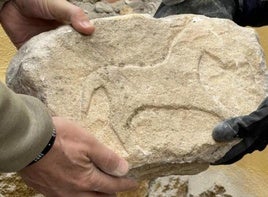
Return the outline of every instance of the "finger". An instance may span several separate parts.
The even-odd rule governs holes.
[[[218,142],[226,142],[234,140],[236,138],[238,138],[239,125],[237,124],[239,120],[238,118],[231,118],[226,120],[225,120],[221,122],[217,125],[216,126],[213,130],[212,135],[213,139]]]
[[[89,151],[88,156],[100,169],[109,174],[116,176],[124,176],[128,172],[129,168],[127,161],[120,157],[115,153],[97,140],[92,136],[90,139],[91,143],[90,141],[91,146]]]
[[[121,192],[131,190],[137,187],[138,186],[137,182],[131,179],[118,177],[111,176],[101,171],[97,168],[95,167],[90,176],[89,185],[89,190],[92,191],[105,193],[110,194],[112,194],[116,192]]]
[[[255,139],[251,138],[244,138],[243,140],[236,145],[229,151],[219,160],[211,164],[212,165],[221,165],[223,164],[228,165],[234,163],[243,158],[244,155],[248,153],[248,150],[252,145],[255,141]]]
[[[65,120],[63,122],[61,118],[53,117],[56,128],[60,128],[64,126],[56,124],[64,124],[66,128],[67,127],[67,123],[70,130],[71,131],[84,132],[80,134],[84,136],[82,140],[81,138],[82,143],[87,145],[87,149],[86,155],[89,159],[91,161],[99,168],[103,171],[109,174],[116,176],[121,176],[125,175],[128,171],[128,163],[124,159],[120,157],[114,152],[103,144],[99,142],[96,138],[84,129],[78,125],[71,121]]]
[[[28,186],[33,188],[37,191],[45,195],[46,196],[63,197],[61,196],[68,197],[74,197],[72,196],[79,197],[114,197],[117,195],[114,193],[109,194],[105,193],[102,193],[94,191],[90,191],[86,192],[81,190],[75,190],[75,191],[69,188],[53,188],[53,186],[49,187],[45,187],[30,179],[26,178],[20,174],[22,177],[24,181]]]
[[[62,22],[64,22],[71,23],[74,28],[80,33],[89,34],[93,33],[94,29],[94,27],[91,23],[89,19],[82,9],[64,0],[47,0],[48,2],[48,13],[51,13],[55,20]]]

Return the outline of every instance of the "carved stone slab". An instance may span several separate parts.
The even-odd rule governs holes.
[[[154,19],[147,15],[128,15],[93,20],[97,31],[91,36],[84,36],[74,31],[71,27],[67,26],[58,29],[35,37],[23,46],[10,64],[7,82],[10,87],[17,92],[33,95],[41,99],[48,107],[53,115],[65,116],[78,121],[102,142],[128,160],[131,166],[130,175],[141,179],[173,174],[195,174],[207,169],[210,163],[222,157],[231,147],[234,143],[224,144],[215,142],[211,136],[212,129],[220,121],[226,118],[249,113],[256,108],[265,95],[264,88],[264,69],[265,65],[263,53],[254,30],[238,26],[229,20],[208,18],[203,16],[191,15],[182,15],[159,19]]]

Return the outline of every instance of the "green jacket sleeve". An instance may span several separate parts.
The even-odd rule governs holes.
[[[0,81],[0,152],[0,172],[6,172],[19,171],[30,163],[47,145],[52,135],[53,129],[53,125],[52,120],[44,104],[34,97],[24,95],[16,94],[9,89],[2,83]]]

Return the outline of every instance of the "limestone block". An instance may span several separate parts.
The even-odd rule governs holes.
[[[23,46],[11,62],[8,72],[7,81],[8,86],[17,92],[36,96],[45,103],[53,115],[65,116],[78,122],[91,132],[101,141],[127,160],[130,164],[131,169],[129,175],[141,179],[150,179],[155,177],[175,174],[184,175],[196,174],[208,168],[209,164],[220,158],[237,142],[227,143],[216,143],[211,136],[212,129],[220,121],[226,118],[249,113],[256,108],[265,95],[264,86],[264,78],[265,64],[262,49],[259,44],[255,31],[249,28],[240,27],[228,20],[222,19],[214,19],[196,15],[181,15],[158,19],[154,19],[148,15],[141,15],[135,14],[93,20],[97,31],[91,36],[84,36],[74,31],[71,27],[67,26],[36,36]]]

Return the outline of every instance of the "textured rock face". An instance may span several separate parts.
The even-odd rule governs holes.
[[[161,0],[69,0],[73,3],[77,5],[85,10],[90,19],[119,15],[122,15],[134,13],[149,14],[153,16],[155,13],[161,2]]]
[[[203,16],[187,15],[176,16],[157,20],[143,15],[129,15],[127,16],[93,20],[97,30],[93,35],[87,37],[79,34],[67,26],[35,37],[22,47],[11,63],[9,70],[7,82],[9,86],[17,92],[33,95],[39,98],[46,103],[52,114],[66,116],[79,122],[100,140],[129,161],[131,165],[130,175],[142,179],[149,179],[154,177],[172,174],[196,174],[206,169],[210,163],[222,157],[230,148],[233,144],[225,144],[215,143],[211,137],[211,132],[214,126],[220,121],[231,116],[246,114],[255,109],[264,97],[264,60],[262,51],[254,31],[250,29],[240,27],[228,20],[218,19],[211,19]]]

